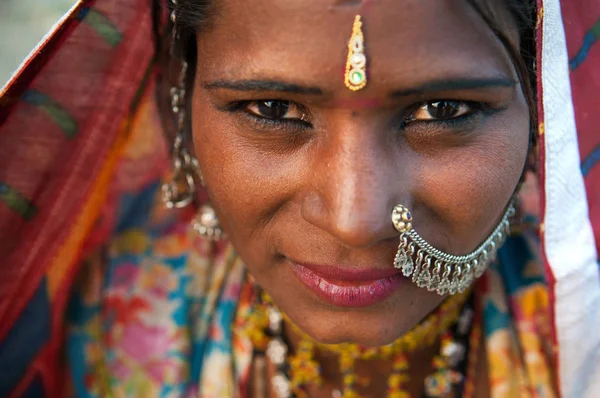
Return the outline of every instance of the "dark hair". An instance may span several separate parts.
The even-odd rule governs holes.
[[[496,9],[493,5],[498,6],[497,0],[466,0],[488,25],[507,51],[514,65],[524,94],[529,106],[531,118],[530,145],[530,150],[535,146],[537,119],[535,63],[536,54],[535,37],[535,26],[537,15],[536,0],[504,0],[504,4],[512,18],[511,23],[518,28],[520,48],[515,48],[506,31],[507,22],[497,15]],[[193,77],[197,58],[195,40],[195,35],[210,27],[216,13],[215,0],[178,0],[175,9],[179,34],[179,38],[176,47],[177,51],[189,64],[190,77]],[[165,50],[161,43],[165,43],[170,37],[173,24],[169,23],[165,33],[160,36],[160,28],[156,28],[157,53],[161,59],[165,54]],[[161,13],[159,0],[154,0],[156,5],[155,10],[155,26],[160,26],[159,22]],[[170,13],[174,8],[171,0],[167,0]]]
[[[536,33],[537,9],[535,0],[505,0],[505,4],[513,20],[512,23],[518,28],[520,48],[516,48],[512,45],[509,37],[498,19],[494,20],[494,14],[491,4],[494,0],[483,1],[479,0],[467,0],[480,16],[488,25],[505,48],[511,58],[516,70],[517,75],[530,111],[530,130],[529,153],[537,146],[537,107],[536,84],[536,46],[535,37]],[[535,168],[535,165],[525,165],[530,166]]]

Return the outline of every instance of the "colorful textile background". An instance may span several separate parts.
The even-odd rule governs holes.
[[[154,191],[168,163],[153,99],[153,18],[150,0],[82,0],[3,92],[0,107],[0,397],[64,397],[64,380],[74,378],[77,392],[84,388],[147,388],[150,396],[174,396],[183,391],[193,395],[201,385],[206,396],[225,396],[211,393],[216,388],[238,388],[248,361],[249,346],[224,328],[245,301],[237,301],[244,278],[243,266],[231,251],[210,247],[189,237],[185,224],[190,214],[167,213],[156,208]],[[546,271],[554,328],[550,331],[557,343],[561,387],[564,396],[600,396],[600,320],[584,319],[600,312],[600,292],[596,257],[600,234],[600,135],[597,128],[600,80],[600,3],[594,0],[559,1],[540,1],[539,33],[538,58],[539,77],[542,151],[542,258]],[[546,364],[542,310],[547,300],[541,277],[524,250],[514,278],[500,269],[490,272],[485,285],[488,318],[499,322],[488,327],[488,352],[504,352],[490,361],[492,380],[497,391],[514,391],[528,385],[520,377],[526,374],[532,386],[545,386]],[[551,185],[561,186],[562,174],[555,172],[555,165],[575,160],[577,177],[562,184],[585,207],[572,216],[562,190],[547,189]],[[579,237],[587,258],[555,254],[571,236]],[[513,351],[514,333],[506,330],[507,314],[512,315],[519,341],[533,353],[525,363],[519,360],[523,351]],[[560,223],[586,219],[587,227],[571,226],[563,244],[554,237]],[[67,362],[64,342],[67,307],[71,295],[70,349]],[[201,368],[224,372],[219,376],[232,382],[211,386],[212,370],[197,381]],[[574,103],[573,123],[561,130],[557,107],[568,113]],[[88,344],[101,338],[95,331],[105,332],[101,347],[115,348],[102,355]],[[512,259],[522,243],[515,240],[502,251]],[[102,298],[93,295],[99,281],[111,281]],[[561,131],[576,133],[577,142],[569,147],[569,136]],[[173,321],[167,326],[156,325],[163,315]],[[170,282],[156,287],[152,280],[158,276]],[[116,380],[101,372],[114,369]],[[157,381],[164,382],[165,391],[156,389]],[[93,368],[101,370],[92,377],[86,371]],[[568,98],[565,103],[554,103],[554,98]],[[129,345],[133,335],[144,337]],[[121,343],[129,347],[129,351],[118,350]],[[513,297],[500,299],[506,290]],[[555,75],[553,66],[566,73]],[[112,236],[107,250],[100,250]],[[104,309],[95,308],[100,298]],[[581,270],[584,280],[574,278]],[[561,154],[560,145],[570,150]],[[213,291],[221,285],[223,294]]]
[[[600,24],[600,2],[593,0],[565,1],[545,0],[539,10],[537,71],[538,75],[538,106],[540,117],[542,215],[541,220],[542,246],[550,288],[561,392],[567,397],[600,397],[600,335],[594,331],[600,330],[600,283],[598,261],[598,244],[600,237],[600,200],[598,154],[600,139],[597,126],[598,102],[597,92],[600,84],[600,46],[597,41]]]
[[[74,278],[89,247],[106,239],[102,235],[102,209],[111,195],[109,187],[139,101],[143,80],[151,78],[151,63],[154,50],[150,1],[134,1],[81,1],[5,90],[0,102],[0,278],[0,396],[40,396],[36,391],[45,390],[47,396],[60,396],[64,358],[63,336],[65,308]],[[152,173],[152,167],[158,163],[149,162],[147,173]]]

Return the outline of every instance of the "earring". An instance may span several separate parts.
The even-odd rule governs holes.
[[[162,198],[163,203],[168,209],[179,208],[184,208],[193,202],[196,191],[196,182],[194,176],[194,164],[192,156],[184,145],[185,111],[185,94],[186,96],[185,84],[187,72],[187,63],[183,60],[182,62],[177,85],[170,88],[171,108],[175,120],[176,128],[173,145],[172,156],[172,173],[168,181],[164,182],[161,188]],[[175,42],[179,38],[176,26],[176,12],[175,8],[177,0],[172,0],[173,6],[173,10],[171,14],[171,20],[173,24],[170,51],[170,56],[172,60],[176,59],[175,54]]]
[[[167,208],[182,208],[187,206],[195,200],[197,191],[197,181],[203,186],[203,178],[196,158],[192,156],[184,144],[186,97],[186,80],[188,63],[183,60],[177,85],[170,90],[172,110],[176,124],[176,130],[173,147],[173,172],[170,180],[162,184],[162,200]],[[200,235],[210,240],[219,240],[224,235],[214,210],[209,204],[202,204],[199,213],[192,222],[192,228]],[[178,0],[172,0],[173,10],[171,14],[171,20],[173,24],[172,39],[170,51],[171,58],[175,59],[175,43],[180,37],[176,24],[177,18],[176,9]]]
[[[172,111],[175,117],[176,123],[176,131],[174,139],[172,155],[172,166],[173,170],[169,181],[162,184],[162,200],[165,206],[170,209],[175,208],[182,208],[187,206],[193,202],[196,191],[196,182],[194,176],[198,168],[196,160],[192,157],[187,149],[184,145],[185,103],[185,79],[187,71],[187,64],[184,60],[182,64],[178,85],[170,90]]]
[[[510,220],[515,214],[515,201],[511,199],[502,218],[492,233],[471,253],[464,255],[453,255],[435,248],[421,237],[412,227],[412,215],[404,205],[396,205],[392,211],[392,222],[397,231],[400,232],[400,241],[394,261],[394,267],[400,269],[405,277],[412,277],[412,281],[419,287],[425,288],[429,291],[435,291],[440,295],[461,293],[468,289],[474,280],[482,275],[489,265],[496,257],[498,250],[510,232]]]
[[[221,228],[220,223],[212,206],[205,204],[201,206],[199,213],[192,222],[192,227],[196,233],[212,241],[219,241],[225,234]]]
[[[172,154],[172,173],[169,180],[163,183],[161,191],[163,204],[169,209],[186,207],[195,200],[197,186],[195,176],[198,176],[198,165],[196,159],[192,156],[184,145],[185,118],[186,80],[188,65],[184,59],[181,64],[177,85],[171,88],[170,92],[171,102],[171,108],[174,118],[176,126],[176,130],[174,138]],[[175,45],[180,36],[176,24],[176,12],[177,0],[172,0],[173,10],[171,14],[171,20],[173,24],[170,51],[170,56],[172,60],[176,60]]]

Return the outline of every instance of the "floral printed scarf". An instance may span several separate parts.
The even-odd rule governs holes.
[[[56,26],[2,91],[0,106],[0,278],[0,396],[14,397],[115,396],[174,396],[234,397],[245,390],[252,348],[236,326],[251,304],[245,290],[247,274],[241,261],[227,245],[213,246],[189,234],[189,212],[163,210],[156,202],[156,191],[169,164],[154,100],[154,25],[161,29],[166,19],[148,0],[81,0]],[[597,132],[600,78],[600,4],[595,0],[564,1],[538,0],[537,47],[540,173],[530,186],[538,193],[523,198],[539,217],[539,234],[513,238],[503,246],[499,260],[478,285],[478,299],[482,310],[492,396],[595,397],[600,395],[600,293],[596,245],[600,242],[600,137]]]

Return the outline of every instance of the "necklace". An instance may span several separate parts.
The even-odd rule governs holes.
[[[305,388],[310,385],[321,386],[323,382],[319,363],[314,358],[315,351],[320,350],[337,354],[344,387],[333,392],[333,397],[348,398],[359,398],[357,390],[358,385],[368,385],[368,381],[360,380],[354,369],[355,361],[360,360],[386,359],[392,361],[392,371],[388,378],[387,398],[410,398],[405,386],[409,379],[408,374],[409,365],[408,354],[417,349],[429,347],[440,341],[440,352],[432,361],[433,372],[424,379],[425,397],[446,397],[450,392],[472,390],[460,369],[466,369],[467,353],[470,344],[467,340],[472,325],[473,313],[471,294],[467,292],[449,298],[434,312],[412,330],[389,345],[369,348],[350,343],[330,345],[316,342],[304,333],[281,312],[264,292],[246,321],[245,332],[252,341],[257,355],[265,355],[277,371],[270,377],[270,384],[278,398],[306,397]],[[295,352],[291,354],[283,334],[283,322],[284,318],[301,339]]]

